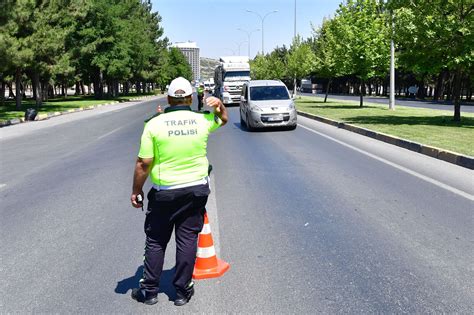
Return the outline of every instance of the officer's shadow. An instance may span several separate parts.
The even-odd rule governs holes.
[[[176,291],[174,287],[172,282],[175,274],[175,266],[171,269],[167,270],[163,270],[160,280],[160,284],[159,293],[165,293],[168,297],[169,301],[174,301],[176,297]],[[115,293],[120,294],[126,294],[131,289],[139,287],[139,281],[143,274],[143,266],[141,266],[136,269],[135,275],[125,279],[118,281],[115,289]]]

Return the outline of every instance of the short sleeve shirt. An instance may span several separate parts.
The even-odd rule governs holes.
[[[201,113],[191,111],[189,106],[174,106],[166,109],[164,113],[152,119],[146,123],[141,139],[140,149],[138,155],[141,158],[152,158],[154,159],[150,175],[152,182],[157,185],[166,186],[188,183],[202,179],[208,175],[207,144],[209,134],[217,129],[221,126],[222,122],[214,113],[205,112]]]

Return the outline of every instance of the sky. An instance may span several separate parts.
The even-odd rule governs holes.
[[[162,18],[161,25],[164,29],[164,34],[172,43],[177,42],[195,41],[200,49],[200,56],[217,59],[221,56],[234,55],[243,55],[248,55],[248,34],[237,29],[240,28],[249,32],[258,29],[262,29],[262,20],[254,13],[250,13],[245,10],[253,11],[263,16],[270,12],[277,10],[279,12],[268,14],[264,20],[264,52],[268,53],[278,46],[290,46],[294,32],[294,7],[296,2],[296,32],[304,38],[310,37],[312,33],[311,23],[316,26],[320,26],[323,18],[333,16],[341,1],[342,0],[152,0],[153,11],[157,11]],[[257,31],[250,34],[250,57],[252,58],[262,50],[262,31]]]

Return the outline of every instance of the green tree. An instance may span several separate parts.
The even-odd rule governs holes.
[[[288,76],[292,77],[298,81],[307,76],[314,71],[316,63],[316,57],[313,51],[308,43],[303,43],[300,37],[298,35],[293,41],[287,59],[287,70]],[[296,82],[294,82],[294,89],[293,94],[296,95]]]
[[[25,70],[27,64],[29,64],[33,58],[34,53],[28,44],[28,37],[33,33],[33,13],[37,2],[33,0],[24,0],[22,1],[7,1],[2,4],[2,18],[0,22],[0,48],[2,63],[6,63],[1,67],[3,71],[7,71],[14,76],[16,89],[16,109],[20,111],[22,95],[21,89],[22,83],[22,76]],[[4,10],[8,10],[5,16]]]
[[[343,72],[342,62],[339,62],[338,53],[341,49],[341,43],[338,39],[337,34],[337,22],[334,18],[333,20],[325,19],[320,28],[317,29],[313,26],[313,39],[311,43],[312,48],[315,53],[316,59],[315,72],[320,76],[328,79],[324,101],[326,103],[331,82],[333,78],[340,76]]]
[[[257,55],[254,59],[250,61],[251,65],[251,75],[252,79],[257,79],[262,80],[266,79],[281,80],[285,78],[287,74],[286,65],[286,61],[288,52],[284,49],[278,47],[269,54],[265,55]]]
[[[340,43],[336,51],[338,62],[342,63],[341,74],[348,75],[355,75],[360,81],[359,89],[360,95],[360,106],[363,107],[363,96],[365,92],[365,82],[369,79],[378,76],[384,76],[388,73],[390,56],[389,45],[389,28],[387,24],[387,18],[383,10],[382,3],[377,0],[347,0],[346,4],[341,4],[336,14],[334,28],[334,34]]]
[[[169,68],[170,76],[172,79],[180,76],[185,78],[188,80],[192,81],[192,72],[191,67],[188,62],[185,56],[181,52],[180,50],[172,46],[169,50]]]
[[[461,81],[467,79],[474,73],[473,67],[474,61],[474,4],[472,0],[392,0],[389,7],[395,13],[395,34],[399,49],[399,63],[401,67],[420,75],[426,74],[430,75],[448,71],[454,75],[454,121],[461,121],[461,107],[460,103],[461,93]]]

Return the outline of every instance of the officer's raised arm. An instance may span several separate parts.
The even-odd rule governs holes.
[[[206,99],[207,106],[214,107],[214,113],[220,118],[222,122],[221,126],[225,125],[227,123],[228,119],[228,115],[227,110],[223,103],[222,104],[221,100],[215,97],[211,96]]]

